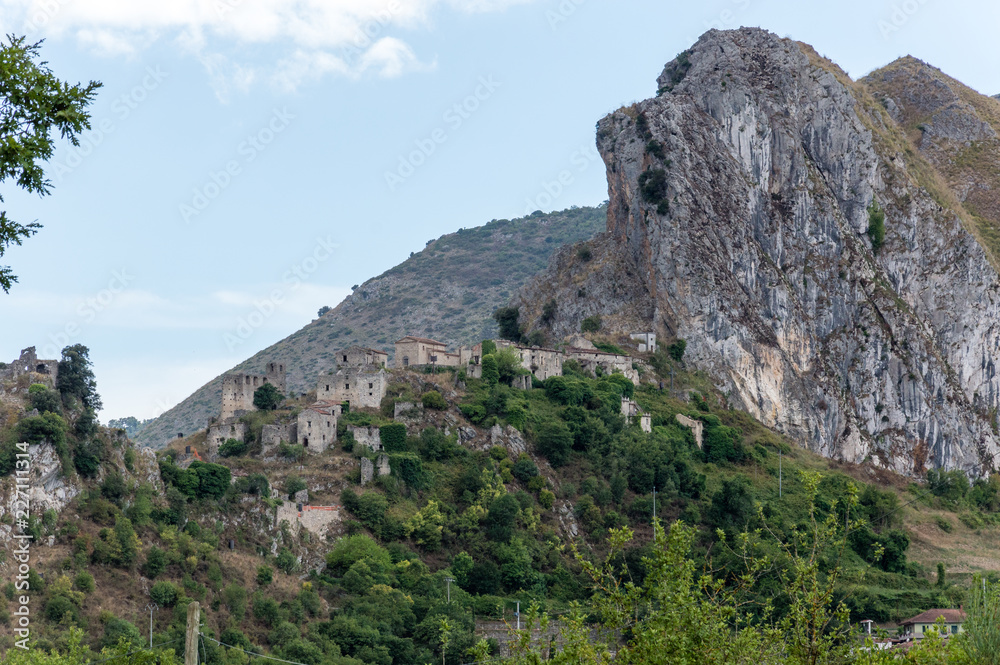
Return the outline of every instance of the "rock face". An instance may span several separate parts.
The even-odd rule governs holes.
[[[653,329],[664,338],[687,339],[686,363],[708,372],[734,405],[826,456],[878,464],[902,473],[919,474],[931,466],[957,467],[978,475],[993,467],[998,445],[996,413],[1000,398],[996,367],[1000,347],[998,274],[973,232],[982,221],[973,218],[916,149],[898,121],[906,114],[907,99],[882,100],[807,47],[758,29],[710,32],[666,67],[658,80],[659,96],[616,111],[599,122],[597,144],[606,164],[609,187],[608,235],[591,242],[590,252],[560,251],[550,268],[514,298],[526,324],[560,337],[579,331],[581,317],[598,314],[619,333]],[[975,143],[995,140],[994,127],[958,104],[935,121],[935,137]],[[885,243],[877,249],[868,235],[874,200],[885,213]],[[543,325],[539,309],[554,298],[558,314]],[[610,285],[600,280],[610,272],[616,276]]]

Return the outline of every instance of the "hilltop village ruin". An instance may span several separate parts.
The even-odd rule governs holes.
[[[337,441],[337,419],[349,408],[379,408],[388,388],[390,372],[388,352],[360,347],[351,347],[337,352],[335,368],[319,376],[316,385],[316,401],[287,422],[263,426],[261,439],[264,454],[283,442],[301,445],[307,453],[320,454]],[[510,348],[520,356],[522,368],[528,372],[518,376],[513,384],[516,388],[531,389],[533,378],[541,381],[563,374],[563,362],[573,360],[584,370],[608,374],[619,372],[635,383],[639,383],[639,359],[628,355],[602,351],[583,337],[577,336],[563,350],[522,345],[505,340],[493,340],[498,349]],[[221,446],[231,438],[242,443],[247,435],[247,427],[240,417],[254,409],[253,397],[256,390],[266,384],[273,384],[280,392],[285,393],[285,365],[270,361],[264,374],[231,373],[223,377],[220,418],[209,426],[207,436],[209,458],[216,457]],[[415,336],[406,336],[395,343],[394,368],[401,369],[432,367],[462,367],[470,378],[482,378],[482,344],[461,347],[455,352],[449,351],[446,343]],[[634,401],[623,398],[622,415],[635,419],[645,432],[651,431],[650,415],[642,413]],[[355,441],[376,451],[380,449],[377,429],[351,427]],[[655,333],[638,333],[631,336],[643,351],[656,351]],[[375,466],[388,473],[388,460],[380,462]],[[417,405],[397,404],[397,413]]]

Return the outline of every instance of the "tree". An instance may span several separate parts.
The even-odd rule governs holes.
[[[80,400],[86,409],[97,411],[101,409],[102,403],[96,389],[96,380],[89,357],[89,348],[83,345],[77,344],[63,348],[61,360],[58,365],[58,374],[56,387],[63,397],[74,397]]]
[[[536,437],[539,452],[548,458],[553,467],[557,467],[566,463],[573,444],[573,437],[567,426],[561,421],[556,420],[547,422],[539,427]]]
[[[493,540],[503,542],[509,541],[513,534],[515,523],[520,507],[515,498],[509,494],[505,494],[493,502],[485,519],[486,531],[488,537]]]
[[[79,84],[72,86],[56,78],[44,61],[38,61],[41,42],[30,44],[22,37],[8,35],[7,42],[0,45],[0,116],[0,183],[12,178],[21,189],[44,196],[50,193],[51,183],[45,176],[43,164],[51,158],[54,150],[52,134],[57,132],[74,146],[79,145],[79,135],[91,126],[87,110],[102,83],[91,81],[86,87]],[[7,217],[6,211],[0,211],[0,257],[12,244],[21,245],[24,239],[34,235],[41,226],[35,222],[23,224]],[[0,266],[0,286],[7,294],[17,278],[8,266]]]
[[[256,408],[263,411],[268,411],[276,409],[281,403],[284,397],[272,383],[266,383],[254,392],[253,403]]]
[[[867,233],[871,241],[873,253],[877,255],[884,243],[885,235],[885,213],[874,197],[868,209],[869,215],[869,223]]]
[[[516,342],[520,341],[521,337],[521,331],[519,325],[519,309],[515,307],[504,307],[496,310],[492,317],[497,321],[499,329],[499,336],[504,339]]]
[[[318,317],[321,317],[333,309],[329,306],[322,306],[318,311]]]

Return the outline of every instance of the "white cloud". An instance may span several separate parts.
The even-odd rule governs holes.
[[[263,78],[286,89],[331,73],[356,77],[367,72],[383,77],[394,77],[434,66],[422,62],[410,46],[391,33],[401,28],[412,29],[428,25],[430,14],[439,4],[466,13],[494,12],[539,0],[170,0],[163,2],[142,2],[135,0],[0,0],[0,14],[29,35],[76,39],[85,49],[111,56],[134,56],[158,40],[171,40],[201,60],[221,100]],[[265,65],[241,61],[247,46],[275,46],[285,54]]]

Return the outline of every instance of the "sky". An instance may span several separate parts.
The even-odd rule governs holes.
[[[89,347],[104,405],[100,419],[158,416],[215,376],[309,323],[322,305],[335,306],[355,286],[402,261],[434,237],[498,219],[601,202],[608,197],[604,169],[594,149],[594,123],[620,106],[653,96],[662,66],[707,30],[755,26],[811,44],[857,78],[907,53],[923,59],[985,94],[1000,94],[996,33],[1000,6],[989,2],[925,0],[815,2],[811,0],[712,0],[682,3],[645,0],[305,0],[0,0],[1,31],[44,40],[41,53],[57,76],[72,83],[98,80],[104,84],[91,108],[92,126],[76,148],[62,141],[46,168],[53,186],[50,197],[22,194],[11,181],[0,183],[4,209],[13,219],[43,224],[40,232],[0,258],[21,280],[6,296],[0,291],[0,360],[11,361],[25,347],[36,345],[40,357],[56,359],[63,346],[80,343]],[[559,184],[559,173],[570,170],[569,183]]]

